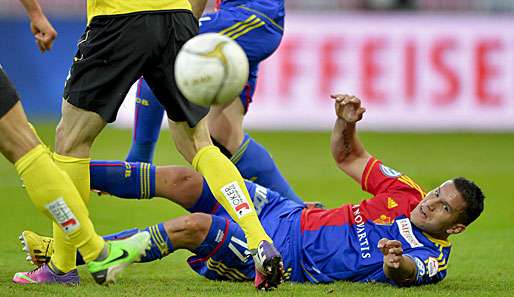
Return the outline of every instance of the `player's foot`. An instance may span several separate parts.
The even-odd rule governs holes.
[[[19,239],[23,247],[23,250],[26,254],[26,260],[30,262],[35,265],[40,266],[44,264],[49,262],[52,254],[53,254],[53,238],[38,235],[37,233],[30,231],[23,231],[19,237]]]
[[[19,272],[14,275],[12,281],[17,284],[54,284],[75,285],[79,285],[80,279],[78,273],[76,269],[62,275],[56,274],[49,268],[48,264],[44,263],[44,264],[29,272]]]
[[[118,274],[126,267],[134,262],[138,261],[146,254],[146,250],[151,247],[150,234],[145,231],[144,232],[140,232],[126,239],[114,241],[107,241],[109,252],[107,258],[99,261],[92,261],[87,264],[89,271],[97,283],[107,285],[114,283]]]
[[[284,271],[282,257],[273,245],[273,244],[266,241],[261,241],[257,249],[250,251],[254,260],[256,269],[255,286],[257,289],[264,290],[269,290],[277,287],[281,283],[283,282]]]

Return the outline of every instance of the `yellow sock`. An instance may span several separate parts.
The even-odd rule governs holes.
[[[95,250],[95,257],[100,253],[104,245],[103,239],[97,235],[89,218],[86,206],[68,175],[59,168],[53,161],[49,150],[43,145],[38,145],[21,158],[15,163],[15,167],[23,181],[27,192],[32,201],[40,211],[53,220],[58,226],[72,246],[79,247],[82,253],[83,246],[90,250]],[[75,267],[75,263],[71,264],[61,264],[56,267],[65,272],[71,267]]]
[[[272,242],[271,238],[265,232],[259,220],[251,199],[245,185],[244,181],[236,167],[228,158],[223,155],[217,147],[213,146],[208,146],[201,149],[194,158],[192,163],[194,168],[200,172],[205,178],[213,194],[217,200],[225,209],[229,214],[242,228],[247,238],[249,249],[255,249],[262,240],[266,240]]]
[[[52,225],[54,243],[53,246],[54,251],[51,258],[51,264],[61,271],[64,272],[68,272],[76,268],[76,253],[77,249],[71,241],[65,234],[62,230],[59,225],[54,222]]]
[[[80,196],[86,205],[88,204],[90,196],[90,181],[89,168],[90,158],[78,158],[60,155],[56,153],[53,154],[53,159],[57,166],[63,170],[68,175],[80,194]],[[52,256],[52,262],[57,268],[61,269],[61,266],[70,267],[72,259],[75,266],[76,254],[76,250],[74,246],[58,226],[54,226],[54,253]],[[93,242],[79,247],[80,252],[86,262],[93,260],[99,255],[104,245],[103,239],[99,240],[98,239],[93,241]]]
[[[73,183],[79,192],[83,200],[87,205],[89,201],[90,195],[90,172],[89,170],[90,158],[78,158],[60,155],[54,152],[52,156],[56,165],[65,172],[71,179]]]

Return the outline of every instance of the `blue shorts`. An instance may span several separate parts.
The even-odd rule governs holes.
[[[221,10],[216,12],[203,15],[200,19],[200,33],[217,32],[225,35],[235,40],[244,49],[249,61],[250,71],[248,81],[240,95],[240,98],[246,112],[254,94],[256,85],[259,63],[275,52],[281,41],[283,34],[283,14],[276,13],[272,16],[272,12],[258,6],[222,6]]]
[[[206,256],[193,256],[188,259],[188,264],[199,274],[209,279],[218,280],[253,280],[255,276],[254,263],[247,248],[245,235],[240,226],[234,222],[209,191],[209,195],[203,195],[194,207],[188,210],[192,212],[209,213],[213,215],[213,225],[216,220],[221,225],[214,243],[210,248],[211,252]],[[250,182],[246,182],[247,187],[265,231],[272,238],[275,245],[283,257],[286,274],[289,280],[301,282],[305,281],[299,261],[298,242],[300,235],[300,226],[299,222],[303,205],[282,197],[277,193],[263,187]]]

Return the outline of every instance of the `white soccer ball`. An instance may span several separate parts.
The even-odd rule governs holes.
[[[223,35],[216,33],[205,33],[197,36],[189,40],[182,48],[177,55],[175,63],[175,77],[178,87],[184,96],[190,101],[198,105],[207,106],[224,104],[234,99],[239,95],[248,79],[249,71],[248,59],[242,48],[233,40]]]

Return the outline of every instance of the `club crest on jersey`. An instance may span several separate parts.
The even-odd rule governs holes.
[[[428,259],[427,268],[428,272],[428,276],[431,277],[435,276],[437,273],[438,272],[439,264],[436,258],[432,257],[429,257]]]
[[[425,263],[424,265],[423,261],[416,257],[415,260],[416,265],[418,270],[418,277],[420,278],[424,276],[426,271],[425,267]]]
[[[232,208],[235,212],[238,218],[240,218],[248,214],[252,211],[250,207],[250,204],[247,199],[237,182],[234,182],[227,184],[221,188],[222,193],[227,199],[229,201]]]
[[[65,233],[70,233],[76,230],[80,227],[80,224],[71,210],[67,205],[62,197],[53,201],[46,205],[46,207],[50,214],[54,217],[55,221],[59,224]]]
[[[393,169],[382,164],[380,164],[379,167],[381,171],[385,176],[389,177],[394,178],[398,177],[402,175],[401,173]]]
[[[412,231],[412,226],[408,218],[403,218],[405,219],[396,220],[396,222],[399,228],[399,231],[401,235],[407,242],[412,247],[410,248],[422,247],[423,245],[418,240],[415,236],[413,230]]]

